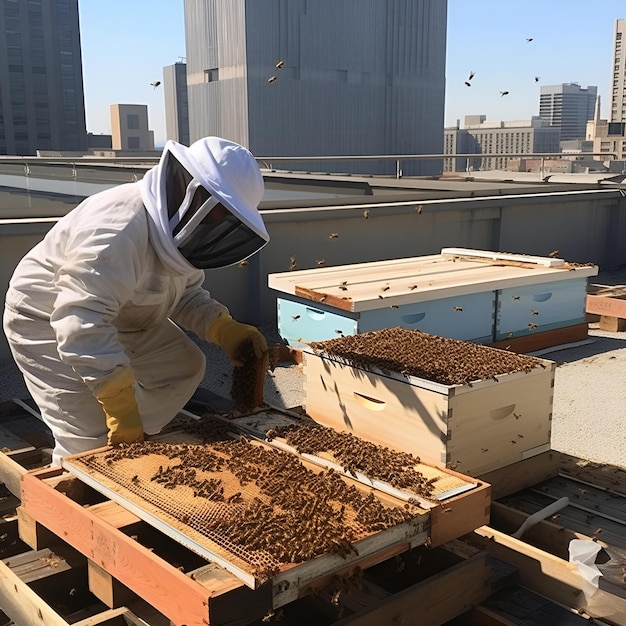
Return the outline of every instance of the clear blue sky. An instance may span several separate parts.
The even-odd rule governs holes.
[[[448,12],[445,125],[453,125],[467,114],[486,114],[491,121],[527,119],[538,114],[539,86],[577,81],[582,87],[597,86],[602,102],[602,117],[607,119],[609,88],[612,71],[612,45],[615,19],[626,18],[626,2],[622,0],[523,0],[448,0]],[[165,123],[163,86],[153,89],[150,83],[162,79],[163,68],[185,57],[183,0],[79,0],[87,124],[88,131],[96,133],[110,133],[109,105],[116,103],[148,105],[149,127],[154,130],[156,144],[162,144],[165,139]],[[470,88],[463,85],[471,70],[476,73]],[[509,95],[501,97],[499,91],[510,91]]]

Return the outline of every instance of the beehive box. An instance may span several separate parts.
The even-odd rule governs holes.
[[[392,328],[310,344],[304,355],[304,403],[307,414],[317,422],[340,431],[347,431],[369,441],[418,456],[426,462],[455,468],[467,475],[476,476],[546,451],[550,448],[550,440],[555,362],[517,354],[485,346],[398,328]]]
[[[292,346],[387,328],[401,327],[457,339],[489,344],[497,341],[583,324],[587,277],[597,274],[598,268],[567,263],[562,259],[500,253],[459,248],[443,248],[440,254],[378,262],[269,274],[268,285],[280,293],[277,304],[279,334]]]

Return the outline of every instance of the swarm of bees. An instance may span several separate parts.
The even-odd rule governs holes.
[[[492,379],[497,375],[519,371],[530,372],[533,368],[545,366],[538,358],[505,351],[469,342],[447,338],[418,331],[395,327],[352,335],[319,342],[311,342],[310,346],[318,353],[330,355],[361,369],[400,373],[448,385],[468,384],[472,381]]]

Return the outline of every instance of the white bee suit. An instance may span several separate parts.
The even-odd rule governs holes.
[[[170,151],[167,144],[160,162],[140,182],[121,185],[89,197],[59,221],[20,262],[10,282],[5,304],[4,329],[16,362],[24,374],[25,382],[55,438],[53,462],[60,463],[60,458],[107,444],[107,430],[102,407],[96,398],[98,391],[123,370],[131,369],[135,380],[135,395],[145,433],[158,433],[191,397],[204,375],[206,357],[181,328],[192,331],[205,340],[207,323],[229,313],[226,307],[212,298],[202,286],[206,274],[186,260],[175,245],[168,221],[168,208],[155,190],[164,189],[165,165]],[[169,142],[190,160],[201,159],[212,147],[205,142],[192,149]],[[258,203],[263,193],[262,179],[254,200]],[[191,195],[183,188],[181,198]]]

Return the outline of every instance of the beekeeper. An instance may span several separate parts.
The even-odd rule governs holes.
[[[234,365],[242,365],[237,356],[239,346],[249,338],[258,358],[268,349],[265,339],[255,327],[232,320],[227,308],[203,289],[204,271],[236,264],[260,250],[270,239],[257,207],[263,196],[263,179],[254,157],[242,146],[218,137],[207,137],[187,147],[169,140],[158,163],[138,182],[119,185],[89,197],[58,222],[19,263],[10,282],[5,304],[4,329],[16,362],[24,376],[26,384],[54,438],[53,463],[59,464],[62,457],[109,444],[130,443],[160,431],[190,399],[205,374],[205,355],[182,329],[192,331],[199,337],[220,346]]]

